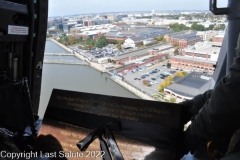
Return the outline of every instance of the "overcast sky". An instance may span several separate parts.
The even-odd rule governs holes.
[[[95,13],[110,12],[133,11],[149,11],[156,10],[154,11],[169,10],[208,10],[209,8],[209,0],[49,0],[49,17],[55,16],[68,15],[78,14]],[[226,7],[227,5],[227,0],[218,0],[218,7]]]

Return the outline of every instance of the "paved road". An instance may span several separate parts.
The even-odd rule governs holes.
[[[153,66],[149,67],[146,70],[139,72],[140,71],[133,73],[129,71],[127,73],[124,77],[126,81],[130,83],[136,87],[147,93],[151,95],[156,94],[158,92],[158,88],[161,83],[165,79],[158,78],[156,77],[162,73],[166,72],[170,72],[172,70],[176,70],[174,69],[170,69],[166,67],[161,66],[167,63],[165,62],[162,63],[159,63]],[[152,81],[151,78],[156,78],[158,83],[153,85],[149,87],[145,86],[143,83],[143,79],[139,80],[134,80],[134,78],[141,78],[141,75],[147,73],[151,72],[152,71],[156,69],[157,69],[161,70],[157,73],[151,74],[150,73],[149,77],[146,77],[145,80],[149,80]]]

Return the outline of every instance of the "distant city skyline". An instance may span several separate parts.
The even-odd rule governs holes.
[[[151,12],[153,10],[157,11],[172,10],[209,10],[209,0],[180,0],[182,1],[176,0],[167,1],[161,0],[49,0],[49,13],[48,15],[49,17],[70,15],[81,14],[95,13],[114,12],[118,12],[141,11],[147,11]],[[226,7],[227,5],[227,1],[225,0],[218,0],[218,7]]]

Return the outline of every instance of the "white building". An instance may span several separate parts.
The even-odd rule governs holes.
[[[125,48],[129,48],[130,47],[135,48],[136,44],[135,44],[134,40],[131,39],[131,38],[127,38],[129,39],[126,39],[123,45]]]
[[[212,38],[218,34],[218,31],[214,31],[213,30],[209,31],[199,31],[198,30],[197,35],[199,35],[203,41],[208,41],[212,39]]]

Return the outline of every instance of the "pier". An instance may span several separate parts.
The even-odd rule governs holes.
[[[88,63],[79,61],[71,60],[44,60],[44,63],[51,64],[65,64],[80,65],[90,65]]]
[[[43,55],[50,56],[74,56],[74,54],[68,53],[46,53]]]

